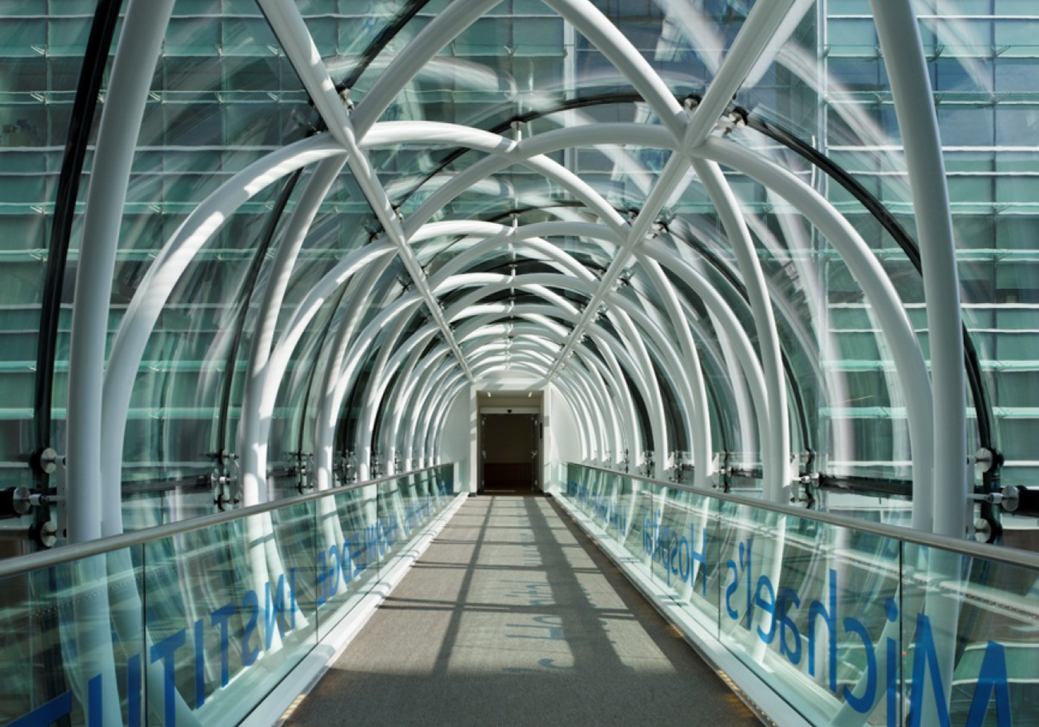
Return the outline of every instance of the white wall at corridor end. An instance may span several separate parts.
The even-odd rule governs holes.
[[[579,433],[574,413],[554,385],[548,385],[544,397],[544,435],[543,446],[545,450],[543,462],[545,467],[543,481],[546,485],[545,489],[555,496],[565,484],[566,471],[565,466],[567,462],[580,461],[582,457]]]

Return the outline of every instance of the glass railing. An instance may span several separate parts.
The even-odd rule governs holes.
[[[635,576],[651,579],[681,610],[813,725],[877,725],[1003,727],[1039,724],[1039,558],[1034,553],[997,548],[720,493],[709,492],[571,463],[561,500],[635,569]]]
[[[0,651],[0,725],[23,727],[58,725],[90,727],[151,724],[201,726],[239,724],[283,680],[387,573],[455,497],[452,464],[405,474],[37,554],[0,564],[0,622],[5,646]]]

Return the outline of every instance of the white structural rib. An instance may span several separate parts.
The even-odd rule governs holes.
[[[277,180],[310,163],[342,154],[341,148],[326,135],[317,135],[300,141],[276,151],[248,166],[228,180],[198,205],[165,244],[143,279],[129,305],[114,339],[104,380],[102,438],[102,473],[106,481],[121,482],[122,449],[133,385],[148,339],[171,292],[198,251],[231,216],[239,206]]]
[[[359,147],[352,123],[295,3],[283,2],[279,0],[259,0],[278,39],[314,101],[315,106],[328,126],[330,132],[349,154],[348,163],[357,182],[414,283],[415,287],[463,370],[472,382],[472,376],[451,329],[444,319],[442,309],[430,290],[424,272],[417,262],[402,228],[400,220],[366,155]],[[382,76],[391,73],[392,65]]]
[[[249,414],[260,407],[268,374],[268,365],[279,315],[293,270],[307,233],[322,203],[345,164],[345,156],[339,155],[320,162],[302,193],[283,234],[266,284],[262,290],[257,320],[251,342],[241,408],[242,414],[238,429],[238,451],[241,458],[241,479],[242,505],[248,507],[266,499],[266,455],[267,439],[261,437],[261,420]]]
[[[933,473],[918,473],[914,467],[914,484],[923,478],[933,481],[933,501],[926,502],[913,491],[913,527],[959,538],[966,536],[969,520],[966,414],[963,335],[954,234],[944,164],[931,85],[917,20],[909,0],[870,0],[888,74],[906,158],[919,241],[930,348],[935,453]]]
[[[831,204],[791,173],[753,151],[733,142],[710,137],[689,154],[731,167],[749,176],[787,200],[818,228],[844,260],[878,315],[878,322],[892,350],[896,371],[905,397],[915,471],[929,473],[934,456],[931,387],[921,351],[896,290],[873,254],[857,232]],[[560,129],[543,133],[517,144],[500,156],[491,156],[473,165],[436,191],[409,219],[409,225],[433,214],[433,210],[484,177],[512,163],[525,163],[573,144],[625,144],[676,149],[678,144],[666,129],[645,124],[619,123],[603,123],[592,126]],[[436,124],[437,133],[482,148],[479,134],[468,134],[461,130],[449,132],[446,124]],[[931,478],[917,475],[913,483],[921,499],[930,500]],[[381,139],[401,141],[409,137],[402,126],[387,123],[386,135]],[[551,163],[539,167],[562,181],[566,178],[551,170]],[[760,415],[767,420],[766,409]]]
[[[175,0],[136,1],[129,5],[122,27],[101,119],[86,202],[80,258],[77,271],[69,359],[67,421],[68,488],[66,509],[68,542],[78,543],[122,532],[122,491],[117,478],[106,493],[102,476],[102,388],[111,294],[124,204],[139,133],[160,47]],[[122,447],[114,453],[117,461],[122,461]]]
[[[65,512],[68,543],[79,543],[123,532],[121,479],[106,480],[101,472],[105,464],[102,445],[103,380],[112,285],[128,184],[146,103],[162,41],[172,10],[174,0],[137,0],[129,4],[122,26],[98,133],[87,198],[74,301],[69,358],[66,455],[68,463]],[[61,624],[63,646],[74,644],[79,656],[68,674],[78,695],[86,694],[86,679],[98,673],[101,685],[99,726],[121,727],[122,722],[111,631],[107,570],[127,575],[133,571],[127,551],[88,560],[72,570],[79,595],[74,622]],[[132,587],[111,622],[123,640],[142,639],[141,609],[130,608],[130,602],[138,595]],[[175,698],[176,717],[186,726],[199,724],[178,694]],[[158,670],[148,667],[145,672],[149,688],[162,678]],[[122,446],[113,454],[117,462],[122,460]]]
[[[579,29],[633,84],[660,114],[664,124],[681,142],[678,153],[672,155],[633,224],[628,237],[603,276],[600,288],[589,302],[569,341],[545,376],[546,383],[551,381],[590,322],[598,313],[604,299],[628,263],[632,253],[643,241],[667,200],[681,182],[688,165],[685,152],[703,141],[714,127],[725,107],[780,25],[789,7],[789,0],[755,4],[702,103],[688,123],[670,92],[656,73],[612,23],[587,0],[546,0],[548,4]],[[788,433],[777,442],[772,435],[761,442],[766,482],[766,494],[774,500],[785,482],[784,445],[789,442],[788,428],[784,425],[775,434]],[[656,476],[661,477],[665,451],[658,451]],[[774,376],[769,376],[772,392],[782,394],[782,384],[775,386]],[[766,343],[770,340],[767,332],[761,334]],[[785,408],[778,412],[785,422]],[[761,312],[761,305],[754,307],[756,314]],[[764,323],[771,322],[774,332],[774,321],[769,317]],[[661,449],[661,442],[654,442],[657,449]]]
[[[337,331],[332,341],[318,390],[320,396],[314,440],[316,475],[316,489],[323,490],[333,487],[334,431],[339,412],[335,407],[336,399],[335,395],[347,349],[367,308],[369,294],[393,259],[387,255],[381,260],[373,263],[350,282],[346,295],[346,309],[340,319]]]
[[[782,368],[779,336],[760,259],[735,195],[717,163],[694,158],[690,161],[714,205],[736,259],[747,293],[758,338],[758,344],[769,402],[768,417],[772,440],[765,456],[770,457],[771,465],[764,470],[773,473],[765,478],[763,486],[766,499],[775,502],[782,502],[788,497],[784,489],[790,480],[790,437],[785,380]],[[683,145],[683,153],[688,154],[691,147]]]
[[[501,0],[455,0],[423,28],[395,57],[388,67],[380,74],[359,103],[353,116],[354,127],[358,137],[364,137],[406,85],[442,49],[474,22],[501,2]]]

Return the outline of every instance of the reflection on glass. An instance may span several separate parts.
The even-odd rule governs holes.
[[[294,669],[395,563],[401,562],[453,498],[453,467],[446,466],[285,506],[127,548],[8,578],[0,584],[4,595],[0,624],[9,638],[0,655],[0,671],[6,695],[0,706],[1,724],[34,725],[66,724],[87,727],[103,724],[176,724],[185,727],[238,724]]]
[[[68,563],[5,579],[0,585],[5,601],[0,617],[6,637],[4,649],[0,651],[0,668],[5,696],[0,705],[0,723],[9,724],[22,717],[26,724],[47,724],[64,719],[74,727],[98,724],[97,717],[103,715],[141,725],[143,702],[142,678],[148,665],[141,625],[141,597],[145,588],[141,548],[135,547]]]
[[[190,711],[179,724],[234,723],[241,720],[316,644],[317,615],[315,601],[314,502],[296,504],[273,513],[261,514],[146,544],[145,553],[148,574],[144,613],[153,657],[163,664],[165,680],[148,682],[147,698],[150,709]],[[264,669],[249,669],[262,658]]]
[[[911,543],[897,539],[730,501],[712,495],[570,464],[563,499],[599,537],[625,550],[628,564],[684,608],[684,612],[812,724],[847,727],[863,725],[965,727],[1025,725],[1035,720],[1039,664],[1037,658],[1039,571]],[[630,521],[617,513],[632,511]]]

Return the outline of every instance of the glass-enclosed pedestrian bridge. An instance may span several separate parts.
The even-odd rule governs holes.
[[[844,725],[1031,725],[1039,718],[1039,557],[893,527],[572,463],[556,496],[459,493],[452,466],[441,466],[73,546],[0,564],[4,598],[1,723],[11,725],[289,725],[434,723],[449,724],[632,724],[640,720],[701,718],[715,724]]]
[[[1039,15],[1036,0],[0,0],[0,727],[272,724],[621,725],[672,723],[935,727],[1039,726],[1036,620],[1039,513]]]

